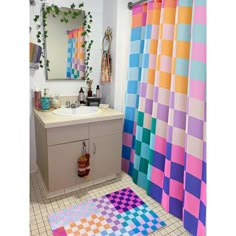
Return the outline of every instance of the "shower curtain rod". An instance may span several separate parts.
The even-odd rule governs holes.
[[[128,9],[130,10],[135,6],[141,3],[146,2],[149,0],[141,0],[134,3],[130,2],[128,4]]]

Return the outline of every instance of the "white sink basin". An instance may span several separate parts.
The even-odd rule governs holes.
[[[63,108],[55,109],[53,112],[54,114],[59,115],[65,115],[63,116],[72,115],[84,115],[96,113],[100,110],[99,109],[98,107],[86,106],[79,106],[81,107],[73,108]]]

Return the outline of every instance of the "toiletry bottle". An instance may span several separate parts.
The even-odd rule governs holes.
[[[93,93],[91,88],[89,88],[88,91],[87,95],[89,96],[87,97],[92,97]]]
[[[48,89],[45,88],[44,91],[44,95],[41,99],[41,109],[44,110],[48,110],[50,107],[50,99],[48,95]]]
[[[100,97],[100,90],[99,85],[97,85],[96,90],[96,97]]]
[[[35,104],[33,105],[35,105],[35,109],[40,110],[41,106],[41,91],[36,87],[34,91],[34,100]]]
[[[83,103],[85,99],[84,98],[84,92],[82,88],[82,86],[79,92],[79,102],[82,103]]]

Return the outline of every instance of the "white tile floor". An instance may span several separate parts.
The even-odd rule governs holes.
[[[41,181],[37,173],[31,174],[30,179],[30,230],[31,236],[52,236],[52,232],[49,224],[47,216],[51,213],[71,206],[79,203],[86,200],[104,195],[126,187],[132,188],[139,197],[163,220],[168,225],[149,235],[155,236],[170,235],[170,236],[183,235],[189,236],[190,234],[184,229],[182,225],[182,221],[175,217],[170,214],[166,213],[161,206],[157,202],[147,195],[145,191],[141,188],[134,184],[131,178],[126,174],[122,172],[119,178],[120,179],[108,181],[102,184],[87,188],[71,193],[67,194],[57,197],[49,199],[46,198]]]

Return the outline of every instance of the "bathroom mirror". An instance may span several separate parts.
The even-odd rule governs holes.
[[[46,32],[47,36],[44,41],[45,45],[45,52],[44,50],[45,59],[49,60],[49,70],[45,67],[46,79],[51,81],[56,80],[70,80],[77,81],[81,80],[84,76],[84,72],[85,68],[84,63],[84,48],[82,47],[84,38],[81,34],[83,31],[83,26],[85,14],[84,10],[65,8],[60,8],[60,15],[66,14],[68,21],[62,21],[51,12],[47,14],[46,23],[46,27],[44,27],[44,32]],[[73,14],[67,15],[68,11],[77,11],[78,15],[74,20]]]

